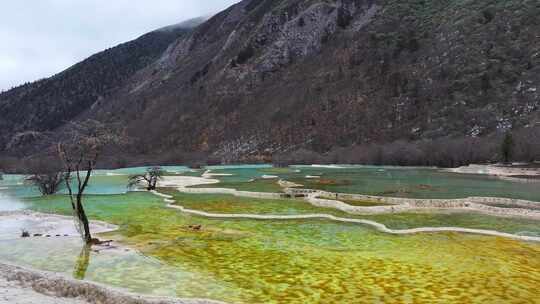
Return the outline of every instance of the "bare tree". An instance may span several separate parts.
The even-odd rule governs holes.
[[[105,146],[120,139],[114,132],[105,125],[92,119],[81,123],[71,123],[68,130],[64,136],[64,140],[57,143],[56,148],[64,167],[65,175],[66,173],[65,184],[67,189],[74,214],[78,222],[78,227],[84,241],[88,244],[99,243],[99,240],[92,238],[90,230],[89,223],[83,204],[83,195],[87,187],[98,160]]]
[[[147,169],[147,171],[143,174],[132,175],[129,177],[128,188],[132,188],[137,185],[141,183],[145,183],[147,191],[155,190],[157,186],[157,182],[162,179],[164,174],[164,170],[159,166],[155,166]]]
[[[61,164],[58,159],[48,158],[41,158],[37,159],[26,160],[26,170],[32,174],[26,178],[26,182],[37,187],[42,195],[52,195],[59,191],[60,188],[66,177]]]

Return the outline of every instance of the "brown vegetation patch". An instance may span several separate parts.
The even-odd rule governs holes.
[[[383,206],[389,206],[394,205],[396,204],[391,204],[379,201],[371,200],[348,199],[346,199],[338,198],[337,200],[352,206],[368,207]],[[334,197],[324,196],[322,196],[317,198],[325,199],[334,200],[336,199]]]

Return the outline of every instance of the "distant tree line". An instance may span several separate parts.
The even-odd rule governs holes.
[[[350,147],[336,148],[327,153],[322,154],[303,149],[288,153],[277,154],[273,158],[273,163],[277,166],[285,166],[293,164],[333,163],[379,165],[455,167],[476,163],[497,162],[507,163],[512,161],[531,162],[540,160],[540,128],[528,128],[517,131],[483,137],[442,138],[431,140],[424,140],[411,142],[402,140],[389,143],[358,145]]]
[[[540,127],[532,127],[519,130],[482,137],[441,138],[430,140],[410,141],[400,140],[389,143],[360,144],[348,147],[338,147],[324,153],[315,152],[309,149],[301,149],[272,155],[271,160],[274,165],[283,167],[293,164],[335,163],[381,165],[422,166],[456,167],[476,163],[501,162],[527,162],[540,161]],[[187,152],[180,150],[173,150],[153,155],[150,151],[138,151],[130,155],[115,153],[105,156],[97,167],[104,168],[126,167],[143,165],[148,166],[182,164],[194,168],[224,163],[209,152]],[[34,174],[44,172],[54,174],[55,170],[43,170],[43,162],[30,162],[13,157],[0,156],[0,171],[7,173],[21,173]],[[243,160],[252,163],[261,161]]]

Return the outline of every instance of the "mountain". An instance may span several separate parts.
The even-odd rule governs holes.
[[[411,141],[443,138],[480,137],[507,130],[535,127],[539,123],[540,89],[540,4],[537,0],[432,0],[244,0],[211,18],[186,34],[180,35],[169,44],[163,39],[150,55],[130,56],[122,72],[103,75],[101,69],[109,65],[82,63],[55,77],[0,94],[0,139],[6,152],[21,144],[20,135],[53,130],[70,118],[89,117],[112,122],[122,122],[128,134],[139,139],[131,154],[137,155],[192,152],[205,153],[226,161],[268,159],[271,155],[300,149],[325,152],[341,147],[406,140]],[[114,57],[102,54],[104,62]]]
[[[87,59],[52,77],[23,85],[0,94],[0,149],[8,150],[12,149],[40,138],[42,132],[54,130],[86,111],[102,100],[106,100],[139,70],[147,66],[156,60],[173,41],[187,34],[200,23],[205,22],[201,17],[148,33],[135,40],[114,47],[92,56]]]

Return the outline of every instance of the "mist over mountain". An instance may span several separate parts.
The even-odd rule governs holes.
[[[387,0],[245,0],[207,20],[200,19],[154,31],[135,40],[100,53],[50,78],[16,88],[0,94],[0,150],[5,154],[34,153],[27,148],[49,132],[54,133],[70,120],[91,118],[120,124],[137,143],[124,155],[135,159],[147,155],[182,155],[188,153],[201,153],[225,161],[268,160],[274,155],[303,149],[320,153],[359,145],[382,144],[398,140],[411,141],[434,140],[444,138],[480,138],[501,132],[538,127],[540,99],[540,5],[539,1]]]

